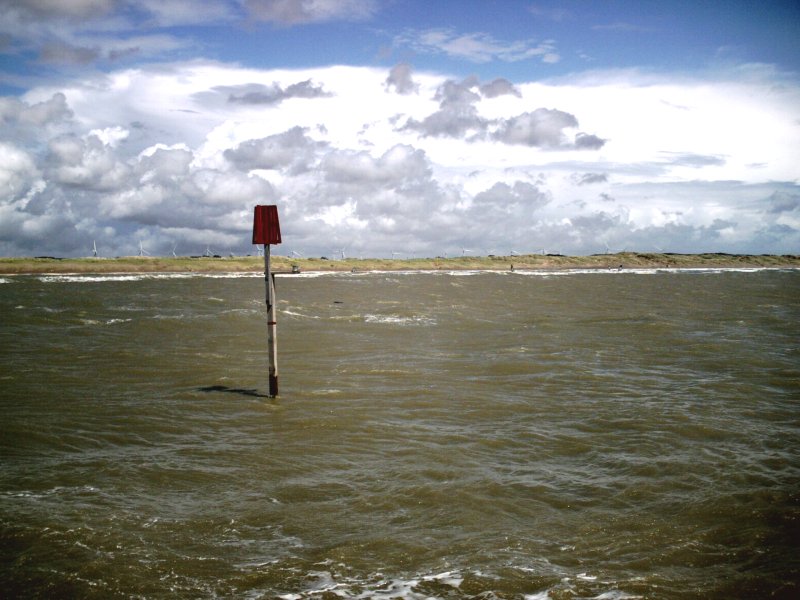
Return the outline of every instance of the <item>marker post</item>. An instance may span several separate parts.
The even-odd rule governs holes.
[[[266,302],[267,310],[267,331],[269,378],[269,396],[274,397],[278,396],[277,336],[276,331],[276,316],[275,307],[276,301],[274,279],[270,264],[271,244],[281,244],[280,228],[278,219],[277,206],[273,205],[257,205],[255,208],[253,234],[253,244],[264,244]]]

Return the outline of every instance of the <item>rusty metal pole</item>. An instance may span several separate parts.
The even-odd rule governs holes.
[[[271,272],[270,261],[270,244],[264,244],[265,270],[266,303],[267,307],[267,334],[268,350],[269,372],[269,395],[273,397],[278,396],[278,378],[276,325],[274,277]]]

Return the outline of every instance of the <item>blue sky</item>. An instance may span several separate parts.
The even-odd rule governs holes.
[[[575,254],[622,250],[694,252],[800,253],[800,170],[795,163],[800,141],[800,9],[795,2],[610,2],[331,0],[234,0],[214,3],[191,0],[0,0],[0,255],[86,255],[95,243],[104,255],[135,254],[141,244],[152,254],[253,251],[248,242],[253,204],[276,203],[280,208],[285,254],[386,256],[396,252],[417,256],[548,251]]]

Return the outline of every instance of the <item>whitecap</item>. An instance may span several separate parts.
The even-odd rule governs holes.
[[[286,309],[281,309],[280,312],[281,315],[285,315],[311,319],[320,319],[320,316],[309,315],[305,315],[301,313],[293,311]]]
[[[88,326],[99,325],[112,325],[126,322],[130,322],[133,320],[130,318],[112,318],[104,320],[92,319],[88,318],[79,319],[81,323]]]
[[[455,573],[451,571],[448,571],[438,574],[426,576],[421,579],[424,581],[434,581],[457,588],[463,583],[464,577],[459,573]]]
[[[660,273],[679,273],[710,274],[735,272],[748,273],[771,270],[786,271],[800,270],[795,267],[716,267],[680,268],[664,267],[642,268],[624,268],[566,268],[549,270],[545,269],[530,269],[518,268],[513,271],[502,269],[438,270],[375,270],[351,272],[347,271],[308,271],[297,274],[287,273],[275,273],[276,277],[308,278],[329,277],[341,277],[388,276],[397,277],[413,275],[446,275],[454,277],[467,277],[485,274],[491,274],[500,276],[515,275],[547,277],[569,275],[594,274],[627,274],[650,275]],[[243,278],[264,278],[263,272],[253,271],[244,272],[168,272],[89,274],[47,274],[35,276],[38,280],[47,283],[88,283],[138,281],[152,279],[180,279],[201,278],[220,279]],[[7,283],[12,280],[0,277],[0,283]]]
[[[110,325],[120,323],[130,322],[133,320],[130,318],[112,318],[105,321],[105,325]]]
[[[592,599],[595,600],[638,600],[644,597],[643,596],[637,595],[632,595],[627,593],[620,590],[610,590],[610,591],[602,593]]]
[[[377,323],[399,325],[405,325],[409,324],[420,325],[430,325],[435,324],[435,319],[429,317],[417,316],[408,317],[396,315],[382,315],[366,314],[364,317],[364,321],[368,323]]]
[[[169,272],[165,273],[153,272],[146,273],[119,273],[97,274],[49,274],[37,276],[38,280],[45,283],[90,283],[113,282],[125,282],[151,280],[189,279],[198,278],[223,279],[257,277],[263,277],[263,273],[253,272],[227,272],[207,273],[185,272]]]
[[[276,277],[284,277],[299,278],[303,279],[308,278],[314,278],[332,276],[350,276],[355,275],[354,273],[342,271],[304,271],[297,274],[276,274]],[[259,274],[263,277],[263,273]],[[364,273],[355,273],[360,274]]]

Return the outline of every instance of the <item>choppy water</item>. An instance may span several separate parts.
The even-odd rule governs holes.
[[[509,598],[530,600],[588,598],[795,598],[800,589],[800,271],[706,272],[348,274],[278,278],[280,399],[268,399],[263,278],[252,276],[17,276],[0,279],[0,588],[4,597],[119,598]]]

